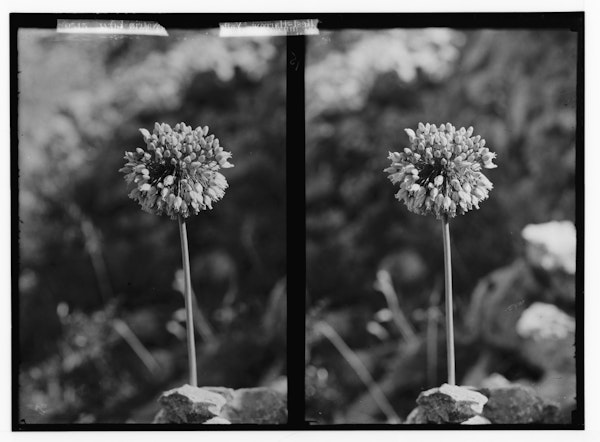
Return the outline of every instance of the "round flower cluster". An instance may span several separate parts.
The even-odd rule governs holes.
[[[485,147],[485,140],[478,135],[473,137],[473,127],[457,129],[449,123],[439,125],[419,123],[417,131],[405,129],[410,141],[410,148],[406,148],[401,152],[390,152],[389,157],[393,164],[385,170],[393,184],[399,183],[400,189],[395,195],[398,200],[404,202],[410,211],[423,215],[433,214],[440,220],[444,215],[451,217],[463,214],[474,208],[478,210],[480,202],[486,199],[493,185],[481,171],[483,167],[489,169],[497,167],[492,161],[497,155]]]
[[[173,129],[167,124],[155,123],[152,135],[145,129],[140,129],[147,148],[138,148],[132,152],[126,152],[124,157],[127,162],[119,171],[125,174],[125,179],[129,184],[133,183],[136,187],[129,193],[129,197],[138,201],[144,211],[158,215],[166,214],[175,220],[178,216],[188,217],[192,214],[198,214],[201,210],[212,209],[212,203],[221,199],[224,195],[228,184],[224,176],[218,170],[234,166],[228,161],[232,153],[224,151],[219,144],[219,140],[212,135],[208,135],[208,126],[193,129],[184,123],[177,123]]]

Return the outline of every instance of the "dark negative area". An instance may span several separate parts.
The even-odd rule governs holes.
[[[304,179],[305,175],[304,164],[304,147],[305,143],[304,124],[304,78],[306,38],[302,36],[287,37],[287,132],[286,136],[287,144],[286,157],[287,173],[286,177],[287,181],[288,250],[293,251],[288,262],[289,293],[288,300],[288,348],[293,350],[288,352],[288,401],[289,423],[293,428],[302,428],[304,424],[304,396],[305,392],[303,359],[305,319],[303,314],[305,307],[305,283],[306,265],[304,257],[305,239],[304,235],[305,227],[304,207],[305,193]]]

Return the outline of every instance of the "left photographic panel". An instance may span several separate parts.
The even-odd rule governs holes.
[[[32,424],[287,424],[286,314],[287,310],[286,268],[286,37],[220,38],[218,29],[170,29],[160,35],[86,32],[85,26],[76,33],[20,26],[14,36],[17,47],[18,92],[13,84],[12,99],[18,102],[18,125],[13,133],[13,197],[19,204],[13,267],[18,268],[18,288],[13,295],[15,347],[14,375],[18,402],[12,418],[21,426]]]

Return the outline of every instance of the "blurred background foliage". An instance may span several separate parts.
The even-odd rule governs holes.
[[[577,34],[566,30],[461,30],[429,29],[325,32],[308,40],[306,78],[307,342],[306,393],[307,419],[321,423],[393,421],[407,417],[420,390],[441,384],[445,378],[444,324],[436,305],[443,302],[443,262],[440,221],[410,213],[394,197],[395,190],[382,170],[388,166],[387,151],[399,151],[409,143],[403,128],[416,128],[418,122],[474,127],[496,154],[498,167],[486,174],[496,186],[479,210],[451,221],[459,383],[481,361],[477,359],[485,347],[497,348],[474,332],[467,332],[469,321],[498,318],[497,341],[502,341],[508,330],[501,306],[518,315],[536,298],[549,300],[554,275],[543,274],[522,258],[525,254],[521,231],[527,224],[558,220],[575,220],[575,155]],[[495,360],[511,361],[488,368],[512,379],[539,381],[546,369],[521,360],[518,342],[493,352]],[[379,384],[398,416],[383,412],[341,349],[328,326],[332,327]],[[573,314],[574,286],[572,276],[559,276],[568,282],[561,289],[562,308]],[[481,295],[481,305],[474,307],[470,298],[478,282],[498,269]],[[432,369],[426,361],[426,339],[440,340],[436,351],[427,358],[441,361]],[[497,286],[502,302],[485,302]],[[432,321],[439,324],[440,332],[432,338]],[[504,304],[510,291],[512,304]]]
[[[18,34],[19,80],[19,265],[20,417],[28,422],[103,422],[150,421],[157,408],[156,399],[162,390],[185,383],[187,362],[180,278],[181,255],[177,223],[145,213],[129,197],[120,169],[125,151],[142,145],[139,127],[152,128],[155,121],[207,126],[232,153],[235,166],[225,174],[230,186],[225,198],[211,210],[188,221],[193,287],[197,295],[199,385],[223,385],[234,388],[272,385],[285,389],[286,270],[285,173],[285,38],[222,39],[213,31],[169,30],[169,37],[128,37],[67,35],[45,30],[20,29]]]

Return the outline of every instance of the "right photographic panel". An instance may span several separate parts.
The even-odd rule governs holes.
[[[579,48],[582,28],[538,27],[511,29],[464,29],[444,27],[321,30],[319,35],[306,38],[306,322],[305,421],[315,425],[361,424],[488,425],[582,425],[582,407],[578,329],[581,325],[580,242],[583,140],[578,123],[582,104],[578,94]]]

